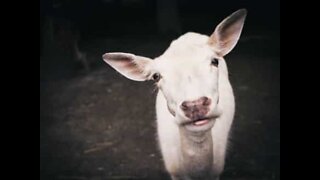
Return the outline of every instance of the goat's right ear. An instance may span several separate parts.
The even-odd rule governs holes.
[[[137,56],[133,54],[125,53],[107,53],[102,56],[102,57],[104,61],[117,71],[129,79],[137,81],[143,81],[147,80],[150,73],[149,67],[152,62],[153,61],[149,58],[144,57],[140,56]]]

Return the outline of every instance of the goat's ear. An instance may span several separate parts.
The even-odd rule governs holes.
[[[224,56],[230,52],[233,49],[237,42],[240,36],[244,23],[247,14],[247,10],[245,9],[240,9],[232,14],[226,18],[218,25],[213,33],[210,37],[209,39],[209,43],[214,49],[219,56]]]
[[[148,58],[134,55],[135,54],[123,53],[107,53],[102,56],[102,57],[104,61],[120,73],[129,79],[137,81],[144,81],[148,79],[149,71],[149,67],[152,62],[152,60]]]

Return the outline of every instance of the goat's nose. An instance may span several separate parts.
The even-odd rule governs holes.
[[[205,116],[206,114],[209,110],[209,106],[211,103],[211,99],[209,99],[209,98],[205,96],[193,101],[186,101],[182,102],[181,107],[181,108],[184,112],[187,117],[192,118],[196,116],[199,117]]]
[[[195,106],[197,107],[201,107],[201,106],[205,107],[210,105],[211,103],[211,99],[208,99],[210,98],[203,96],[205,97],[202,97],[196,100],[192,101],[185,101],[181,104],[181,108],[184,110],[186,110]]]

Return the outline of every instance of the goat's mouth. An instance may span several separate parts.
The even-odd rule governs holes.
[[[212,128],[215,122],[216,118],[210,117],[204,117],[206,118],[201,118],[193,120],[186,122],[183,124],[186,129],[192,131],[204,131],[208,130]]]
[[[204,118],[202,119],[198,119],[191,122],[194,126],[202,126],[209,123],[210,119],[208,118]]]

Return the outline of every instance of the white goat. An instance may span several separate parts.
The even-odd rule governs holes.
[[[232,14],[221,22],[210,37],[205,35],[189,32],[174,40],[164,54],[152,60],[148,58],[126,53],[107,53],[103,55],[103,60],[127,78],[137,81],[154,80],[159,89],[156,102],[157,126],[160,147],[167,171],[168,171],[173,179],[218,179],[224,168],[225,155],[229,131],[233,121],[235,106],[233,91],[228,78],[228,72],[226,63],[223,57],[233,49],[239,39],[244,23],[247,12],[245,9],[240,9]]]

